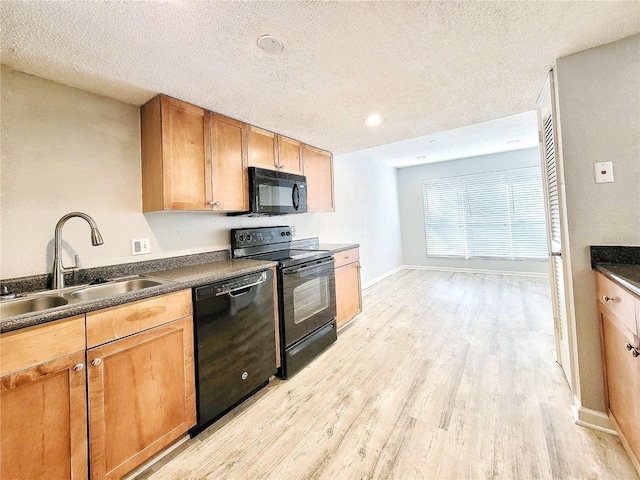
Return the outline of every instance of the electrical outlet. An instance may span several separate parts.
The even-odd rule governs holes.
[[[149,254],[151,253],[150,244],[150,238],[142,238],[138,239],[132,239],[132,256],[140,255]]]
[[[613,171],[613,165],[611,161],[607,162],[598,162],[594,163],[594,174],[596,183],[610,183],[614,182]]]

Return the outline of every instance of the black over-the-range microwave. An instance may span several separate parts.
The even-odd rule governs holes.
[[[244,212],[244,215],[277,215],[303,213],[307,213],[307,190],[306,177],[299,175],[252,167],[248,167],[249,189],[249,212]]]

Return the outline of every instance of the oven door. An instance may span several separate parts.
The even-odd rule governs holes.
[[[285,348],[306,336],[335,318],[336,314],[335,285],[334,260],[331,258],[327,260],[316,261],[310,264],[299,265],[282,269],[282,287],[281,291],[283,312],[281,323],[283,330],[283,343]]]
[[[307,213],[306,177],[263,169],[249,167],[250,205],[250,213],[269,215],[284,214]]]

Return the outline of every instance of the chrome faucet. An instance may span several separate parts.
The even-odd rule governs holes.
[[[82,218],[89,223],[91,230],[91,242],[93,246],[98,246],[104,243],[101,235],[94,220],[87,214],[80,212],[72,212],[63,216],[58,222],[55,228],[54,253],[54,260],[52,274],[52,289],[59,289],[64,288],[64,274],[72,271],[78,267],[77,262],[77,254],[74,266],[69,267],[64,267],[62,261],[62,229],[67,220],[74,217]]]

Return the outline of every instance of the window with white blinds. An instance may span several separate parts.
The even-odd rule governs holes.
[[[524,260],[547,259],[547,248],[542,178],[540,166],[424,181],[423,186],[427,256],[434,257],[478,258]]]

